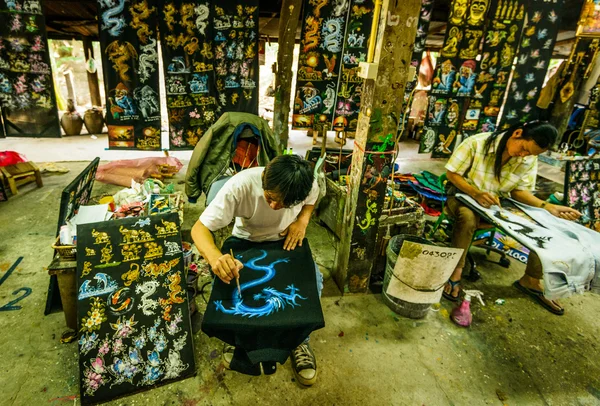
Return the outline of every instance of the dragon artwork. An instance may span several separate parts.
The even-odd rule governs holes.
[[[344,26],[344,18],[330,18],[324,22],[321,34],[323,39],[323,43],[321,44],[321,48],[330,52],[335,53],[341,52],[341,47],[343,42]]]
[[[186,31],[189,36],[194,35],[195,22],[193,21],[194,15],[194,5],[189,3],[183,3],[180,10],[181,20],[180,24]]]
[[[120,15],[124,10],[125,4],[125,0],[100,0],[101,9],[107,9],[101,14],[102,22],[102,30],[107,30],[109,34],[114,37],[119,37],[123,32],[126,25],[124,16]]]
[[[154,311],[158,306],[158,301],[149,298],[156,292],[156,290],[160,285],[158,281],[154,280],[150,280],[136,286],[136,294],[144,293],[141,298],[141,302],[138,306],[138,309],[142,310],[144,315],[154,315]]]
[[[513,231],[526,237],[536,242],[536,245],[540,248],[545,249],[545,243],[549,242],[553,237],[538,236],[532,235],[535,230],[528,226],[517,222],[511,221],[508,216],[507,216],[497,209],[494,213],[494,217],[504,222],[514,225],[514,227],[512,227]]]
[[[176,22],[175,21],[174,15],[178,13],[173,3],[169,3],[164,6],[163,12],[165,17],[165,21],[170,31],[174,31],[174,26],[172,25]]]
[[[171,321],[171,314],[173,304],[179,304],[184,303],[184,298],[179,296],[185,294],[180,285],[181,281],[181,274],[178,272],[167,276],[168,282],[162,285],[169,288],[168,298],[164,299],[164,298],[159,299],[159,305],[164,309],[162,318],[166,321]]]
[[[137,52],[131,43],[125,41],[115,40],[107,46],[105,51],[109,60],[113,63],[113,67],[120,77],[121,81],[126,82],[130,81],[130,78],[127,72],[131,69],[128,63],[132,60],[137,60],[138,56]]]
[[[263,288],[261,292],[254,295],[252,300],[264,302],[263,306],[253,307],[246,304],[237,289],[233,289],[232,302],[233,306],[230,308],[225,308],[221,301],[214,301],[217,310],[226,314],[237,315],[250,318],[255,317],[267,316],[284,309],[287,304],[293,308],[300,305],[295,301],[299,299],[306,300],[306,298],[299,295],[297,290],[292,283],[286,289],[289,293],[280,292],[273,288],[269,287]],[[264,277],[240,284],[240,290],[241,292],[268,282],[276,275],[275,265],[279,263],[285,263],[289,262],[289,258],[285,258],[276,260],[267,265],[259,265],[256,263],[267,258],[267,252],[260,249],[261,255],[260,255],[244,263],[245,267],[255,271],[264,272]]]
[[[306,25],[306,31],[304,35],[304,42],[303,53],[306,53],[311,50],[317,48],[320,36],[319,35],[319,22],[321,21],[312,16],[308,16],[305,21]]]
[[[156,43],[156,39],[151,38],[149,43],[140,47],[141,53],[139,57],[139,70],[138,68],[140,82],[145,83],[149,79],[151,74],[155,71],[158,63],[158,57]]]
[[[149,8],[148,5],[147,0],[143,0],[137,3],[136,3],[129,9],[131,13],[132,17],[132,21],[130,22],[130,26],[137,31],[137,35],[139,39],[142,44],[147,44],[149,38],[153,33],[150,29],[148,24],[144,20],[148,19],[152,13],[156,12],[156,7]]]
[[[209,7],[205,4],[198,4],[194,9],[196,16],[197,16],[195,22],[196,28],[202,35],[206,35],[205,30],[208,24],[207,20],[209,16]]]

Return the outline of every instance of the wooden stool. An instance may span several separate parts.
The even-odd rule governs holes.
[[[0,170],[6,179],[12,194],[17,196],[18,192],[17,186],[19,186],[36,180],[38,187],[42,187],[43,185],[41,174],[38,167],[33,162],[23,162],[18,164],[0,167]]]

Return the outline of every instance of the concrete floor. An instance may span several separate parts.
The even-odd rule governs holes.
[[[383,302],[380,295],[342,295],[329,277],[322,301],[327,327],[312,334],[311,342],[318,359],[319,381],[311,388],[301,388],[294,380],[289,361],[272,376],[251,377],[224,370],[219,355],[223,344],[200,333],[194,335],[197,376],[143,393],[107,403],[111,405],[245,405],[249,404],[332,405],[503,405],[600,405],[600,320],[600,299],[592,293],[563,300],[567,314],[562,317],[552,315],[509,285],[524,272],[524,266],[513,259],[510,270],[482,260],[483,251],[474,249],[484,275],[483,281],[464,285],[484,291],[487,307],[473,304],[474,322],[470,329],[457,328],[448,318],[452,307],[446,300],[423,320],[415,321],[396,316]],[[33,293],[18,303],[22,309],[0,312],[0,369],[1,405],[79,404],[77,344],[60,344],[59,337],[66,330],[63,313],[43,315],[48,279],[45,267],[50,263],[61,190],[86,166],[88,162],[67,162],[70,173],[62,175],[44,175],[44,187],[39,189],[33,184],[22,186],[18,195],[0,205],[0,307],[14,299],[13,292],[23,287],[31,288]],[[327,275],[335,254],[336,242],[329,232],[314,222],[309,226],[308,237],[318,262]],[[201,203],[187,206],[184,228],[189,229],[200,212]],[[93,194],[112,193],[120,188],[97,182]],[[2,277],[20,255],[24,258],[15,272],[4,281]],[[406,159],[406,167],[423,167],[425,161]],[[428,161],[432,171],[444,162]],[[202,313],[205,303],[199,296],[196,301]],[[506,304],[500,306],[493,303],[498,298],[506,299]],[[174,181],[183,180],[184,168]]]

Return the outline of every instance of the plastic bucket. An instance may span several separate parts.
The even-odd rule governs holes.
[[[394,236],[390,240],[386,251],[387,259],[384,277],[382,293],[383,300],[390,309],[402,316],[414,319],[420,319],[426,316],[431,306],[431,303],[411,303],[387,294],[387,290],[391,280],[396,277],[393,272],[401,248],[404,241],[409,241],[426,245],[436,245],[423,238],[413,235],[402,234]]]

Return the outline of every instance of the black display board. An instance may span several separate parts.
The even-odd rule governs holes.
[[[160,28],[162,36],[162,52],[166,84],[170,149],[192,149],[210,126],[225,112],[237,112],[258,113],[258,80],[259,76],[258,57],[258,1],[206,1],[194,3],[181,0],[173,0],[165,3],[161,11]]]
[[[308,129],[317,128],[326,130],[330,129],[336,104],[341,63],[343,56],[344,41],[349,10],[351,9],[349,1],[306,1],[304,5],[304,15],[301,33],[300,54],[296,82],[296,93],[294,97],[292,123],[292,129]],[[366,52],[348,50],[348,61],[352,61],[350,54],[354,54],[354,61],[356,65],[361,61],[366,61]],[[362,45],[368,42],[370,31],[358,30],[358,25],[349,31],[357,33],[357,41],[361,33],[365,36]],[[358,24],[363,24],[362,18],[356,20]],[[351,72],[346,72],[348,78]],[[349,92],[347,96],[354,96]]]
[[[527,23],[524,28],[517,57],[517,62],[510,85],[509,95],[503,107],[499,128],[503,129],[518,123],[524,123],[539,118],[539,110],[536,106],[538,98],[544,82],[560,26],[561,16],[563,12],[564,0],[532,0],[527,3],[526,11],[527,15]]]
[[[240,272],[241,299],[235,282],[226,284],[216,277],[202,324],[202,330],[210,337],[214,336],[243,350],[252,364],[264,361],[285,362],[291,350],[298,346],[312,331],[324,327],[324,320],[316,283],[315,265],[307,239],[292,251],[283,250],[283,240],[263,243],[256,243],[232,237],[223,243],[222,252],[233,251],[235,257],[245,265]]]
[[[566,163],[565,178],[565,202],[568,206],[576,209],[582,213],[582,217],[577,221],[581,224],[596,231],[600,232],[600,158],[595,159],[588,159],[575,161]]]
[[[337,131],[356,131],[360,106],[363,79],[358,76],[359,62],[366,61],[366,58],[373,17],[374,0],[353,0],[349,12],[344,41],[341,61],[342,65],[336,95],[333,120],[333,128]]]
[[[0,4],[0,75],[0,102],[4,128],[7,136],[53,137],[61,137],[48,49],[45,21],[40,2],[36,0],[8,0]]]
[[[176,212],[148,217],[122,219],[78,226],[77,261],[77,306],[78,328],[80,333],[79,346],[80,390],[82,404],[102,402],[191,376],[195,370],[191,325],[186,293],[179,219]]]
[[[77,212],[82,205],[86,205],[91,196],[97,170],[100,160],[98,156],[80,173],[62,191],[56,236],[58,236],[60,231],[60,227],[66,224]]]
[[[58,237],[61,227],[74,216],[82,205],[86,205],[91,196],[94,184],[96,172],[100,161],[100,157],[97,157],[62,190],[57,226],[56,237]],[[50,278],[45,308],[45,316],[56,310],[60,310],[62,306],[56,275],[51,275]]]
[[[496,130],[496,123],[506,90],[521,36],[525,19],[525,2],[521,0],[494,0],[487,20],[485,36],[478,76],[473,95],[462,126],[463,132],[470,135],[480,132],[491,132]]]
[[[110,149],[127,149],[160,150],[161,146],[160,131],[161,131],[157,35],[157,0],[98,0],[99,30],[107,105],[106,119]]]

